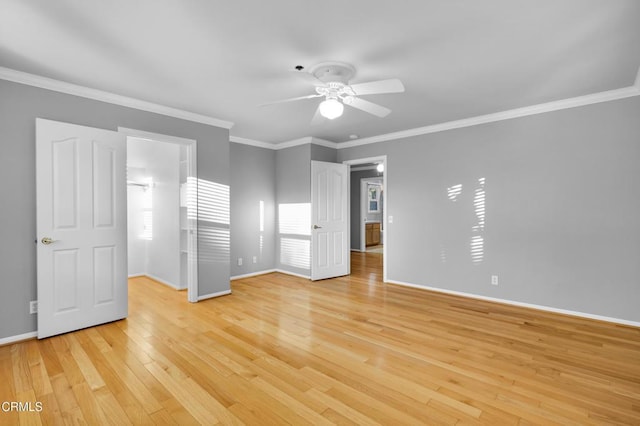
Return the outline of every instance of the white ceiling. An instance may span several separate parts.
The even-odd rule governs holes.
[[[273,143],[311,136],[335,142],[348,141],[351,134],[368,137],[624,87],[633,85],[640,62],[640,0],[471,0],[325,1],[279,0],[262,1],[150,0],[0,0],[0,66],[235,122],[231,135]],[[406,93],[369,96],[365,98],[394,110],[383,120],[348,107],[342,117],[319,126],[309,125],[319,99],[260,107],[264,102],[313,93],[313,88],[292,72],[295,65],[311,66],[322,61],[342,61],[354,65],[357,71],[352,83],[399,77],[406,87]]]

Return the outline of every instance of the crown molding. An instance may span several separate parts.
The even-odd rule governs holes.
[[[185,138],[151,132],[128,128],[118,126],[118,132],[131,137],[139,139],[147,140],[170,143],[185,145],[193,144],[197,142],[196,140]]]
[[[628,87],[571,98],[525,107],[484,115],[427,126],[364,138],[354,141],[349,141],[338,143],[337,149],[342,149],[386,141],[439,132],[522,117],[605,102],[627,98],[640,95],[640,85],[636,85]],[[638,77],[635,82],[638,83]]]
[[[276,143],[274,144],[256,140],[234,136],[230,136],[230,142],[243,144],[267,149],[278,150],[308,144],[313,144],[335,149],[339,146],[337,143],[309,136],[284,142]]]
[[[416,128],[337,143],[309,136],[289,141],[274,144],[230,135],[230,142],[277,150],[307,144],[314,144],[336,149],[344,149],[364,145],[467,127],[511,119],[627,98],[640,95],[640,69],[639,67],[633,86],[519,108]],[[232,128],[235,123],[203,115],[141,100],[111,93],[3,67],[0,67],[0,79],[90,99],[181,119],[228,129]]]
[[[0,66],[0,79],[76,96],[95,100],[163,115],[194,122],[210,125],[227,129],[231,129],[235,123],[203,115],[166,106],[86,87],[49,78],[11,69]]]
[[[457,120],[416,128],[354,140],[337,143],[309,136],[285,142],[273,144],[236,137],[231,137],[232,141],[277,150],[305,144],[315,144],[336,149],[342,149],[422,135],[506,120],[584,106],[605,102],[623,99],[640,95],[640,68],[633,86],[555,101],[489,114]]]
[[[312,139],[310,143],[317,145],[322,146],[329,148],[337,149],[338,147],[338,143],[333,142],[318,138],[312,137]]]
[[[289,141],[278,143],[274,145],[274,149],[278,150],[293,147],[307,144],[311,144],[313,140],[313,137],[309,136]]]
[[[230,142],[242,144],[256,147],[268,149],[275,150],[277,145],[261,141],[229,135]]]

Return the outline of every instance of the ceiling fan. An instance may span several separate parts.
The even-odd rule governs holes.
[[[291,98],[268,103],[262,106],[307,99],[325,97],[324,101],[320,103],[312,120],[312,124],[319,124],[326,118],[331,120],[341,116],[345,105],[361,110],[379,117],[386,117],[392,110],[360,98],[359,96],[376,94],[404,92],[404,87],[400,79],[390,79],[354,84],[349,85],[349,80],[355,75],[355,68],[349,64],[338,62],[324,62],[314,66],[308,71],[304,71],[304,67],[299,65],[295,67],[296,74],[304,78],[315,86],[315,93],[309,95]]]

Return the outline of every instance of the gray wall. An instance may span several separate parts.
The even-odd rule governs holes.
[[[36,248],[34,242],[36,238],[35,173],[35,117],[113,130],[119,126],[198,140],[198,175],[199,179],[229,187],[229,139],[228,130],[51,91],[0,80],[0,141],[2,153],[0,160],[0,198],[3,202],[0,212],[1,237],[3,241],[0,250],[0,338],[36,331],[36,316],[28,313],[29,300],[36,300]],[[229,243],[224,241],[215,247],[207,247],[207,237],[202,234],[210,228],[200,225],[200,253],[215,253],[205,259],[200,258],[199,272],[199,294],[208,294],[229,289]]]
[[[640,167],[640,97],[626,99],[398,140],[339,150],[339,161],[387,154],[387,211],[395,219],[387,228],[388,279],[392,280],[640,322]],[[499,286],[490,285],[490,275],[499,275]],[[485,224],[480,225],[484,202]],[[471,251],[472,240],[476,242],[474,256]]]
[[[286,204],[306,204],[310,206],[310,185],[311,147],[314,145],[306,144],[276,151],[276,199],[277,203],[276,210],[276,268],[310,277],[310,266],[304,267],[293,266],[289,261],[282,261],[291,249],[287,244],[294,243],[310,248],[310,223],[309,225],[308,234],[297,234],[281,233],[281,224],[283,219],[280,215],[280,210],[287,207]],[[296,249],[296,253],[292,253],[297,257],[295,264],[299,264],[299,261],[305,262],[302,255],[302,250]],[[310,264],[310,257],[306,262]]]
[[[275,268],[275,229],[276,181],[275,176],[276,164],[276,151],[231,142],[230,149],[231,175],[231,275],[236,276]],[[260,204],[261,200],[264,205],[263,231],[260,230]],[[237,258],[243,258],[243,266],[237,266]],[[253,256],[257,256],[257,263],[253,264],[252,260]]]
[[[361,222],[360,218],[361,202],[361,179],[383,176],[374,169],[370,170],[352,171],[350,177],[350,225],[351,229],[350,233],[351,237],[351,249],[357,250],[361,250],[360,244],[361,232]],[[380,220],[380,214],[371,214],[371,219],[375,219]]]
[[[303,234],[282,232],[282,223],[290,222],[279,214],[291,204],[306,204],[309,211],[308,218],[310,222],[311,184],[311,161],[337,162],[337,150],[314,144],[305,144],[276,151],[276,198],[277,202],[276,211],[276,251],[275,268],[305,276],[310,276],[311,223],[305,224]]]
[[[334,163],[337,162],[337,150],[334,148],[330,148],[314,144],[310,144],[310,159],[314,161],[319,161],[330,162]]]

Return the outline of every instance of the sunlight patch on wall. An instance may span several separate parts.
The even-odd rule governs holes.
[[[485,192],[484,188],[485,182],[485,178],[478,179],[479,187],[475,189],[474,200],[474,208],[477,220],[477,224],[473,228],[474,231],[480,231],[484,230],[485,220]]]
[[[260,231],[259,240],[259,251],[261,257],[263,253],[264,243],[264,218],[265,214],[264,205],[264,201],[260,199],[259,204],[259,233]]]
[[[450,200],[454,202],[457,201],[457,197],[461,194],[462,190],[462,184],[458,184],[447,188],[447,195]]]
[[[197,215],[198,220],[203,221],[212,222],[229,225],[230,223],[230,189],[228,185],[221,184],[201,179],[197,179]]]
[[[226,185],[192,177],[187,177],[187,195],[188,219],[198,220],[198,257],[200,261],[230,263],[230,187]]]
[[[303,269],[310,269],[310,258],[311,240],[304,240],[293,238],[280,238],[280,262],[281,264]]]
[[[484,257],[484,240],[482,236],[479,235],[471,237],[470,247],[471,257],[473,263],[479,263],[483,261]]]
[[[472,262],[475,264],[481,263],[484,259],[484,239],[483,235],[485,227],[485,215],[486,211],[485,206],[485,186],[486,178],[478,178],[478,186],[474,192],[474,198],[473,202],[476,219],[476,224],[472,226],[472,235],[470,245],[470,250]]]
[[[187,207],[187,218],[190,220],[196,220],[198,212],[197,210],[198,206],[198,179],[189,175],[184,185],[186,185],[186,198],[185,203]]]
[[[446,263],[447,259],[447,250],[445,245],[441,244],[440,249],[440,259],[441,263]]]
[[[290,204],[279,204],[279,234],[311,235],[311,208],[310,203],[294,203]]]
[[[198,232],[198,237],[199,245],[198,250],[199,260],[206,262],[230,262],[230,229],[219,228],[208,226],[200,226]]]

